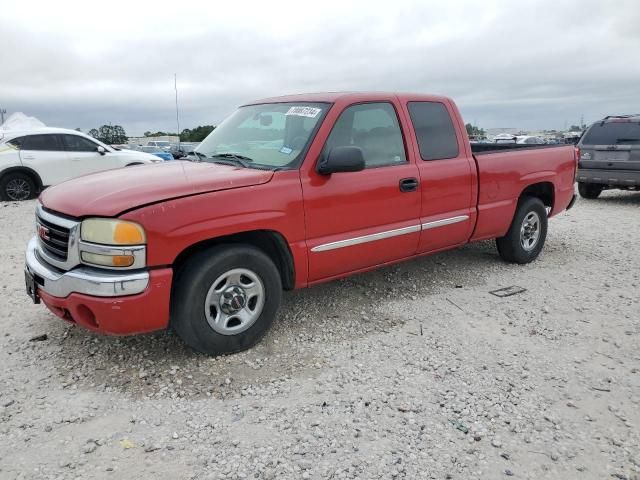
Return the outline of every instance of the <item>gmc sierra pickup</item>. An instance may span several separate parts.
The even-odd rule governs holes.
[[[173,162],[89,175],[49,188],[42,193],[36,212],[37,235],[27,244],[25,273],[27,292],[37,304],[40,300],[57,316],[97,332],[112,334],[134,334],[172,327],[193,349],[213,355],[235,352],[249,348],[263,336],[275,318],[283,290],[301,288],[411,258],[460,246],[470,242],[495,238],[500,256],[508,262],[528,263],[540,255],[547,232],[547,219],[573,205],[576,164],[574,146],[470,146],[460,113],[452,100],[437,96],[384,93],[331,93],[288,96],[257,101],[240,107],[205,139],[195,152],[196,162]]]

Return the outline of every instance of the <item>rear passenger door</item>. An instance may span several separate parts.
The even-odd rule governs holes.
[[[418,170],[407,153],[401,126],[394,103],[388,101],[353,104],[343,109],[336,120],[323,148],[320,158],[333,148],[341,146],[356,146],[362,148],[366,170],[321,175],[313,168],[301,177],[305,210],[306,237],[309,262],[309,282],[315,282],[407,257],[415,254],[420,234],[420,194],[418,190]]]
[[[457,112],[448,101],[409,101],[404,106],[414,128],[417,162],[420,178],[422,202],[421,220],[422,231],[417,253],[422,253],[440,250],[464,243],[470,238],[476,218],[475,206],[476,200],[476,169],[474,159],[461,139],[465,138],[460,126],[454,120]]]
[[[68,156],[64,149],[60,134],[36,134],[23,137],[23,141],[20,150],[20,158],[23,165],[37,172],[41,179],[44,186],[53,185],[73,177]]]

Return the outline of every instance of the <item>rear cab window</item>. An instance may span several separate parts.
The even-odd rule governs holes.
[[[640,122],[636,121],[620,120],[621,121],[600,122],[593,125],[586,133],[581,141],[582,145],[640,145]]]
[[[453,122],[449,113],[446,107],[443,103],[434,101],[410,101],[407,106],[416,135],[421,158],[426,161],[449,159],[458,157],[459,153],[459,149],[458,140]]]

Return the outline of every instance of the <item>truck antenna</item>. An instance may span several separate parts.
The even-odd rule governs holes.
[[[177,75],[178,74],[174,73],[174,84],[175,94],[176,114],[176,118],[178,137],[178,152],[180,149],[180,130],[179,117],[178,98],[177,79]]]

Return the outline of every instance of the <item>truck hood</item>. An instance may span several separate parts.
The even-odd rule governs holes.
[[[257,185],[269,182],[273,176],[273,172],[269,171],[200,162],[173,161],[162,163],[129,167],[83,176],[46,189],[40,196],[40,200],[45,208],[74,217],[99,216],[114,217],[125,211],[141,206],[180,197],[216,191]]]

